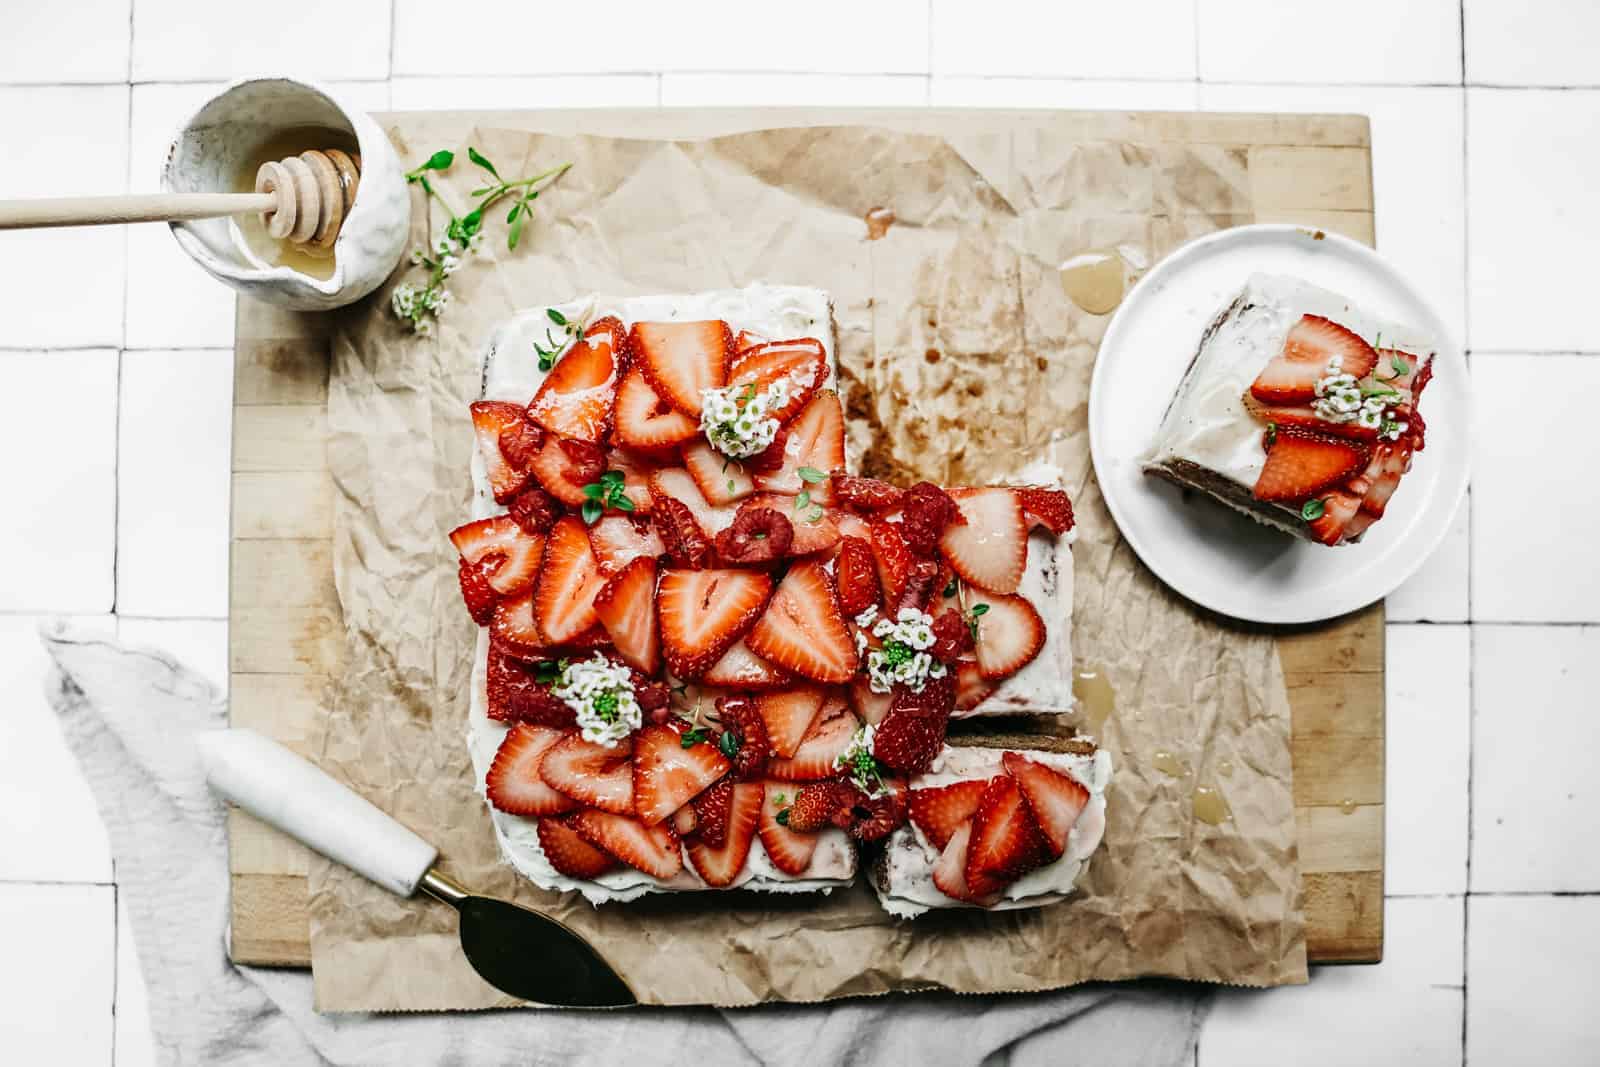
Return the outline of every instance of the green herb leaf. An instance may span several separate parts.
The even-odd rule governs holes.
[[[820,506],[814,508],[806,517],[805,521],[809,524],[814,524],[820,522],[824,516],[823,510]]]
[[[1391,357],[1391,366],[1396,372],[1396,377],[1402,376],[1410,372],[1411,368],[1409,364],[1405,360],[1398,356]]]
[[[1305,502],[1301,510],[1301,517],[1308,522],[1315,521],[1323,516],[1325,512],[1325,505],[1323,500],[1314,498]]]
[[[483,156],[474,148],[469,145],[468,150],[469,159],[476,165],[492,174],[497,178],[500,177],[493,164]]]
[[[730,495],[735,492],[735,481],[731,478],[727,480],[726,485],[727,490]]]
[[[636,506],[632,500],[625,495],[619,495],[611,501],[612,505],[624,512],[633,512]]]
[[[584,522],[591,525],[598,521],[604,509],[602,504],[597,500],[590,499],[584,502],[581,509],[581,515]]]
[[[796,511],[806,508],[810,505],[810,497],[809,492],[803,490],[798,495],[793,506]]]
[[[542,372],[549,372],[553,367],[553,359],[550,355],[541,353],[538,363],[539,370]]]
[[[484,186],[472,190],[471,195],[475,198],[484,196],[494,191],[492,187],[488,186]]]
[[[786,807],[779,811],[774,818],[779,825],[788,826],[790,809]]]
[[[542,684],[551,684],[558,680],[561,670],[555,663],[548,661],[542,661],[535,667],[535,679]]]
[[[706,739],[706,730],[695,728],[685,732],[681,738],[681,748],[688,749]]]
[[[785,793],[780,792],[775,794],[774,795],[774,802],[779,805],[787,805],[787,797]]]
[[[718,746],[722,753],[730,758],[736,756],[741,746],[739,738],[730,731],[724,731],[719,739]]]
[[[547,308],[547,317],[556,324],[562,326],[568,325],[568,321],[563,314],[554,308]]]
[[[943,598],[950,598],[955,596],[958,591],[958,585],[956,579],[952,578],[942,592]]]
[[[607,470],[602,473],[600,482],[609,487],[625,485],[625,476],[623,472],[615,470]]]
[[[507,240],[508,250],[515,250],[519,242],[525,223],[526,215],[518,215],[513,207],[513,214]]]
[[[522,205],[519,203],[512,207],[507,217],[507,222],[510,223],[515,221],[521,211]]]
[[[1276,422],[1269,422],[1265,433],[1264,448],[1270,450],[1276,443],[1278,435],[1278,428]]]
[[[596,500],[600,499],[604,495],[605,489],[600,483],[589,483],[582,487],[582,491],[585,497]]]
[[[446,150],[441,150],[436,152],[417,169],[424,170],[442,171],[447,169],[452,165],[454,158],[453,152]]]
[[[476,208],[460,219],[462,233],[469,238],[475,235],[481,230],[483,217],[481,208]]]
[[[826,480],[828,476],[823,472],[808,466],[803,466],[797,470],[798,476],[805,482],[815,484],[820,483]]]
[[[979,603],[971,609],[970,614],[974,617],[980,617],[985,614],[990,610],[990,605],[986,603]]]

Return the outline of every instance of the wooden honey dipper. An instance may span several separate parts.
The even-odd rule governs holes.
[[[56,198],[0,201],[0,230],[204,219],[258,212],[269,235],[279,240],[330,250],[356,197],[360,178],[360,157],[337,149],[311,150],[280,160],[263,163],[257,173],[254,193],[170,193],[109,197]]]

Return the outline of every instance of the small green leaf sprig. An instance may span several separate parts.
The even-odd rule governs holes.
[[[824,510],[812,501],[809,490],[804,489],[796,496],[793,506],[794,510],[801,514],[807,524],[819,523],[824,516]],[[813,485],[827,481],[828,475],[821,471],[808,466],[803,466],[796,471],[803,483]]]
[[[601,475],[599,481],[585,485],[582,490],[585,498],[581,508],[581,515],[585,523],[592,525],[597,522],[607,508],[612,508],[629,514],[635,510],[634,502],[626,496],[625,476],[622,471],[608,470]]]
[[[506,182],[491,162],[473,147],[468,147],[469,160],[489,176],[490,182],[471,192],[477,204],[464,215],[458,215],[435,187],[429,175],[447,171],[455,162],[455,153],[441,149],[405,175],[407,182],[420,185],[451,216],[443,235],[429,247],[412,250],[411,263],[429,270],[425,285],[406,283],[396,286],[391,298],[393,312],[420,336],[431,335],[434,321],[446,311],[452,299],[444,280],[461,268],[463,258],[481,247],[485,213],[492,205],[509,196],[516,199],[507,218],[508,226],[507,249],[515,250],[539,192],[573,165],[569,161],[526,178]]]

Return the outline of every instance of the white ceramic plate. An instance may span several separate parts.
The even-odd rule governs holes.
[[[1371,249],[1335,234],[1315,238],[1311,231],[1283,224],[1232,228],[1192,242],[1161,261],[1129,292],[1103,339],[1091,383],[1089,423],[1093,463],[1105,500],[1124,537],[1148,567],[1176,591],[1204,607],[1244,620],[1281,624],[1304,623],[1343,615],[1384,597],[1414,573],[1445,536],[1467,485],[1470,393],[1465,361],[1450,332],[1412,284]],[[1424,329],[1440,340],[1434,375],[1425,395],[1427,442],[1388,508],[1359,544],[1330,548],[1298,540],[1259,524],[1204,496],[1142,473],[1140,465],[1207,325],[1255,272],[1289,275],[1345,295],[1375,316]]]

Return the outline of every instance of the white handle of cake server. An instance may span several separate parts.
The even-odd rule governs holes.
[[[410,896],[437,858],[437,851],[423,839],[337,780],[285,747],[249,729],[226,729],[202,732],[196,738],[207,780],[213,791],[234,804],[397,895]]]

